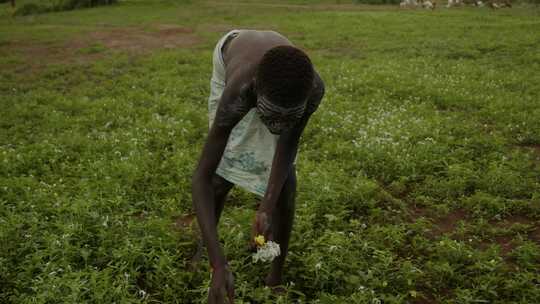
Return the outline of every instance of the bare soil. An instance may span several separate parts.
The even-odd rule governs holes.
[[[446,215],[439,217],[433,216],[429,209],[425,207],[415,206],[411,208],[410,218],[413,222],[420,218],[424,217],[428,220],[433,223],[434,228],[431,232],[429,236],[435,238],[441,235],[448,233],[452,233],[456,229],[458,221],[467,220],[468,218],[468,214],[466,210],[462,209],[457,209],[450,212]]]
[[[161,49],[188,48],[196,45],[202,41],[190,28],[180,27],[173,25],[160,24],[153,26],[150,30],[134,27],[120,27],[95,31],[83,34],[75,38],[58,42],[40,43],[32,41],[11,41],[0,45],[0,54],[14,54],[23,58],[24,64],[15,69],[20,72],[30,68],[35,68],[50,63],[65,63],[69,64],[88,63],[104,57],[113,52],[119,52],[131,55],[139,55],[148,53],[154,50]]]
[[[185,214],[187,215],[182,215],[177,217],[172,220],[174,220],[174,224],[173,225],[175,229],[180,230],[188,228],[192,226],[194,222],[195,219],[195,215],[193,214]]]

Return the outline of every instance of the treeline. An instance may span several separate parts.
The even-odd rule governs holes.
[[[353,0],[354,3],[361,4],[383,5],[385,4],[388,5],[398,4],[402,1],[400,0]],[[539,5],[540,4],[540,0],[510,0],[511,3],[527,3]],[[448,0],[434,0],[434,2],[438,2],[439,4],[443,3],[446,4]],[[489,2],[489,0],[484,0],[484,2]]]
[[[28,2],[26,1],[20,5],[18,4],[16,0],[0,0],[0,3],[6,3],[10,2],[15,8],[14,15],[26,15],[44,13],[49,12],[71,10],[75,9],[92,7],[100,5],[108,5],[113,4],[118,2],[118,0],[43,0],[32,2]]]

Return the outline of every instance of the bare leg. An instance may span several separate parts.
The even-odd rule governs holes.
[[[214,192],[215,198],[215,210],[216,224],[218,223],[223,209],[226,198],[229,192],[234,185],[215,173],[212,179],[212,184]],[[196,267],[195,266],[201,259],[204,247],[204,242],[202,238],[199,238],[198,242],[197,251],[191,259],[190,267],[193,271]]]
[[[288,250],[289,241],[293,224],[295,208],[296,184],[296,178],[295,167],[293,166],[284,185],[277,203],[276,208],[272,216],[272,221],[271,225],[272,233],[274,237],[274,241],[280,245],[281,253],[272,263],[270,271],[265,281],[267,286],[276,286],[281,284],[284,265]]]

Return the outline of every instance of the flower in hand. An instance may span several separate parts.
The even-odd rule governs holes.
[[[262,246],[266,243],[265,240],[264,236],[263,235],[259,235],[255,237],[254,236],[254,241],[257,247],[261,247]]]
[[[253,260],[254,262],[263,261],[263,262],[272,261],[278,256],[280,255],[280,248],[279,244],[275,243],[276,242],[270,241],[266,242],[263,235],[258,235],[253,239],[257,247],[257,252],[252,255]]]

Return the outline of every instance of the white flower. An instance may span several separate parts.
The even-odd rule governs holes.
[[[146,291],[145,291],[141,289],[138,291],[138,295],[142,298],[144,298],[146,295],[147,294]]]
[[[260,260],[261,261],[265,262],[269,261],[273,261],[276,257],[280,255],[280,249],[279,244],[276,243],[272,241],[268,241],[262,246],[257,248],[257,252],[252,255],[253,261],[256,262]]]

